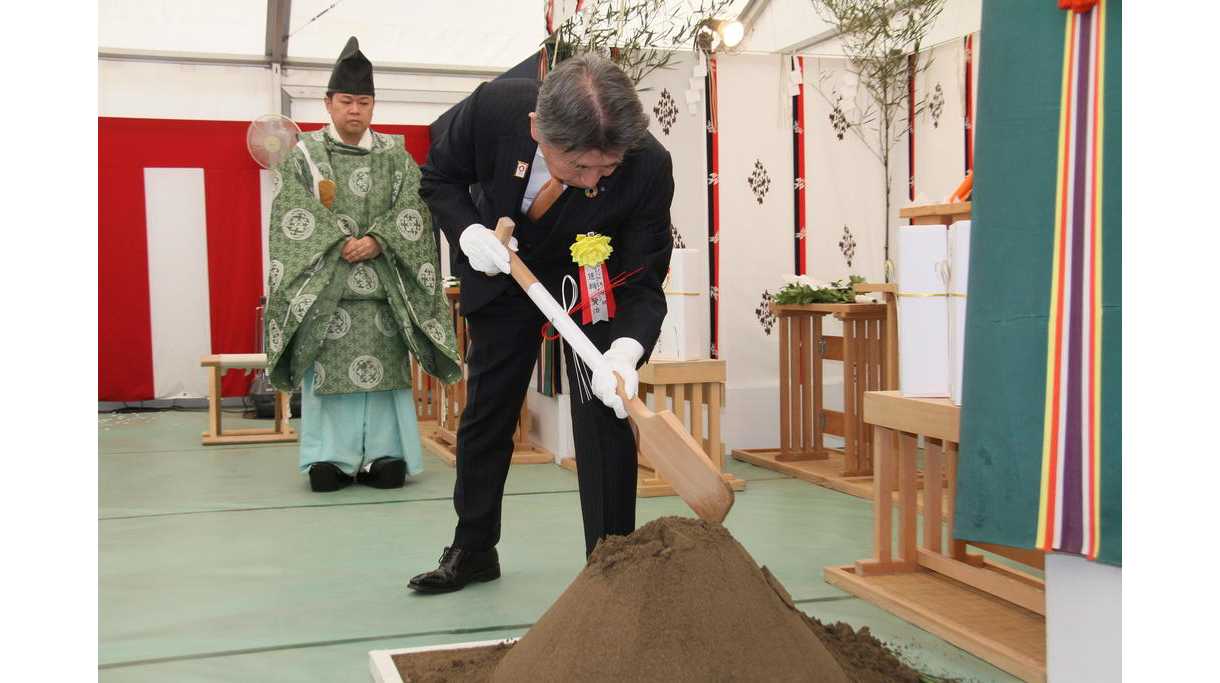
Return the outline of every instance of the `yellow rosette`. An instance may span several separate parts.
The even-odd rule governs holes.
[[[570,248],[573,261],[580,266],[578,287],[585,303],[582,307],[581,322],[585,324],[607,321],[615,315],[616,305],[611,288],[611,280],[605,263],[613,250],[610,244],[610,237],[591,232],[583,235],[578,235],[575,242]]]
[[[613,251],[613,247],[610,246],[610,237],[593,233],[578,235],[575,243],[571,245],[570,250],[574,262],[583,267],[597,266],[605,262]]]

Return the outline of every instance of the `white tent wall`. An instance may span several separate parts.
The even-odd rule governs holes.
[[[278,86],[288,95],[289,111],[281,112],[301,122],[321,123],[329,120],[322,101],[330,72],[321,69],[285,68],[279,85],[269,66],[206,64],[116,59],[99,59],[99,116],[119,117],[215,120],[252,120],[265,114],[278,112],[282,104]],[[448,75],[422,75],[374,72],[378,93],[374,124],[428,125],[447,109],[492,76]]]
[[[727,364],[726,412],[722,422],[723,438],[730,447],[769,447],[778,445],[778,352],[777,335],[763,299],[765,293],[773,293],[783,284],[782,275],[793,272],[794,225],[791,96],[788,89],[788,59],[778,55],[729,55],[717,59],[718,80],[719,196],[719,355]]]
[[[807,193],[806,209],[808,274],[815,279],[828,282],[859,274],[871,282],[884,282],[884,168],[876,155],[880,145],[875,124],[836,128],[831,116],[852,120],[870,105],[870,100],[861,87],[853,93],[846,59],[805,57],[805,126]],[[897,224],[897,207],[906,205],[907,165],[906,140],[904,136],[891,150],[891,223]],[[905,113],[896,125],[905,125]]]
[[[708,229],[707,210],[707,191],[706,126],[704,78],[694,76],[695,60],[689,52],[677,53],[667,67],[653,72],[639,84],[639,95],[650,120],[649,130],[671,154],[675,187],[674,199],[671,208],[671,220],[685,247],[700,250],[706,259]],[[688,101],[687,92],[694,90],[698,100]],[[671,115],[666,111],[670,104],[677,110]]]
[[[98,3],[98,43],[107,48],[247,55],[263,54],[266,29],[267,3],[255,0],[105,0]]]
[[[288,38],[286,49],[287,60],[320,60],[329,63],[337,57],[349,35],[358,36],[363,51],[375,65],[397,64],[440,65],[471,65],[493,71],[504,71],[538,48],[545,36],[544,5],[538,0],[481,0],[477,2],[404,2],[400,0],[291,0],[285,28]],[[105,49],[200,53],[254,58],[267,53],[267,22],[273,0],[107,0],[98,4],[98,44]]]
[[[962,40],[954,40],[922,54],[920,62],[926,64],[925,70],[917,74],[915,86],[916,98],[926,103],[925,108],[917,115],[915,125],[915,203],[937,202],[947,199],[961,181],[964,175],[965,143],[963,123],[965,115],[965,62],[966,52]]]
[[[292,0],[291,35],[287,50],[290,57],[334,60],[348,35],[358,35],[363,51],[376,66],[380,62],[446,65],[471,65],[506,70],[537,49],[545,38],[544,3],[539,0],[482,0],[478,2],[403,2],[399,0],[350,0],[337,4],[332,0]],[[324,10],[324,15],[312,24],[305,23]]]
[[[269,67],[114,60],[100,59],[98,63],[98,110],[100,116],[111,117],[221,120],[251,120],[274,110],[275,90]]]
[[[454,104],[462,100],[481,83],[492,78],[461,75],[423,75],[392,73],[378,73],[375,66],[374,76],[377,93],[373,124],[414,125],[429,125]],[[291,112],[286,114],[299,121],[324,122],[329,120],[323,101],[330,74],[327,70],[287,67],[283,73],[283,88],[291,100]]]

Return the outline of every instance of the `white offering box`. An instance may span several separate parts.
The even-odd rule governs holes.
[[[899,389],[905,397],[948,397],[950,393],[950,374],[948,280],[948,232],[943,226],[902,226],[898,228],[898,257],[896,265],[899,357]]]
[[[971,221],[957,221],[948,227],[948,255],[950,266],[949,290],[950,350],[950,398],[954,404],[960,406],[962,402],[963,374],[967,302],[966,296],[969,272],[969,253]]]
[[[658,340],[651,357],[655,360],[689,360],[704,359],[709,356],[710,344],[707,266],[706,255],[699,249],[673,249],[669,273],[663,284],[667,307],[667,314],[663,322]]]

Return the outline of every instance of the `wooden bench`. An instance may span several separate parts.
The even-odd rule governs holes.
[[[746,489],[746,481],[724,471],[724,449],[721,437],[721,412],[724,404],[726,373],[726,361],[718,359],[701,359],[697,360],[652,360],[639,369],[638,397],[653,411],[670,410],[687,429],[724,480],[735,492]],[[646,455],[640,452],[637,482],[637,497],[676,496],[671,485],[653,468]],[[565,458],[558,465],[575,472],[578,465],[575,458]]]
[[[468,326],[460,313],[460,289],[455,285],[445,289],[455,327],[455,334],[462,370],[462,378],[453,384],[446,385],[424,372],[412,355],[411,361],[412,383],[422,442],[427,450],[451,466],[456,466],[457,433],[467,400],[467,372],[465,360],[469,344]],[[529,435],[530,420],[527,403],[523,403],[514,440],[513,464],[546,464],[554,461],[554,455],[533,442]]]
[[[223,373],[231,369],[257,370],[266,368],[267,354],[215,354],[202,357],[201,366],[209,370],[209,385],[208,430],[202,434],[202,445],[296,442],[299,436],[288,424],[290,416],[290,394],[277,391],[274,424],[273,428],[253,428],[222,431],[221,390]]]
[[[669,410],[686,426],[724,481],[737,491],[746,489],[746,481],[724,471],[724,450],[721,439],[721,411],[725,401],[726,361],[718,359],[651,361],[640,368],[639,374],[640,382],[638,393],[640,399],[654,411]],[[640,476],[637,487],[638,497],[670,496],[676,495],[669,483],[653,469],[646,456],[640,453]]]
[[[882,608],[1025,680],[1046,680],[1045,593],[1043,579],[1033,574],[967,551],[969,545],[1001,556],[1035,570],[1043,570],[1044,556],[1040,551],[955,539],[954,522],[960,409],[948,399],[906,398],[896,391],[866,392],[863,416],[875,431],[874,555],[850,565],[825,567],[826,581]],[[917,477],[917,435],[925,440],[922,513]],[[894,507],[898,509],[898,529],[893,529]],[[922,540],[917,533],[920,514],[923,518]],[[897,502],[892,494],[894,488],[898,490]]]

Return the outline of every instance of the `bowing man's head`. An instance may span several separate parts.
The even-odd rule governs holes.
[[[647,135],[648,119],[631,80],[617,65],[603,57],[587,54],[569,58],[548,74],[540,89],[534,112],[530,114],[532,136],[539,144],[551,175],[566,185],[582,188],[594,188],[600,179],[613,173],[628,152]]]

